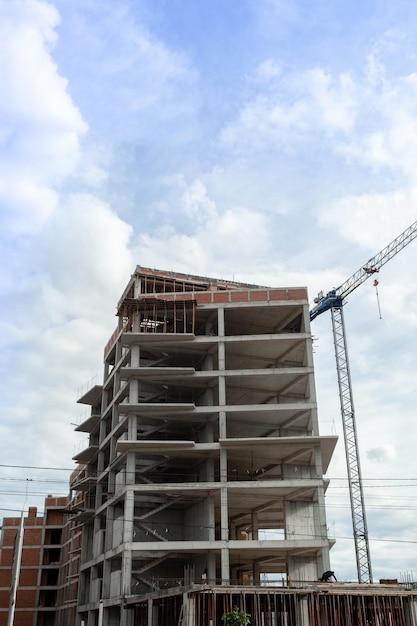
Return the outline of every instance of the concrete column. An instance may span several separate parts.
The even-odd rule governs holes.
[[[121,581],[121,590],[123,594],[131,594],[132,569],[132,549],[133,535],[134,501],[134,493],[132,489],[129,489],[126,493],[124,503],[123,536],[123,545]]]
[[[228,500],[227,487],[222,485],[220,494],[221,502],[221,540],[229,542]],[[219,371],[225,371],[225,348],[224,341],[219,340],[224,336],[225,331],[224,314],[224,309],[221,305],[218,309],[218,334],[219,338],[218,349],[218,367]],[[221,574],[222,582],[227,584],[230,579],[230,573],[229,550],[225,546],[221,551]],[[227,482],[227,455],[226,450],[220,450],[220,480],[223,484]],[[220,438],[224,438],[227,436],[226,429],[226,413],[224,409],[219,412],[219,430]],[[223,407],[226,403],[225,381],[224,376],[219,376],[219,405]]]
[[[140,277],[136,274],[134,280],[134,297],[137,298],[139,297],[142,291],[141,286],[141,281]]]
[[[135,344],[131,346],[130,355],[130,365],[132,368],[135,367],[139,367],[140,365],[140,346],[136,344]]]
[[[109,561],[105,560],[103,564],[103,570],[102,597],[105,599],[110,597],[110,583],[111,565]]]
[[[221,574],[222,584],[228,585],[230,578],[229,552],[228,548],[222,548],[221,551]]]
[[[306,340],[306,350],[305,365],[313,370],[309,375],[309,398],[310,402],[315,403],[317,402],[315,383],[313,353],[312,338],[310,335],[310,338]],[[311,410],[311,430],[313,436],[318,436],[319,432],[318,413],[316,408]],[[304,318],[306,325],[306,332],[311,333],[309,311],[308,305],[304,305]]]
[[[230,539],[234,540],[238,539],[237,534],[237,532],[236,523],[233,521],[230,522],[230,527],[229,531]]]
[[[118,370],[114,372],[113,385],[113,398],[116,396],[120,389],[121,383],[120,375],[120,371]],[[119,416],[118,407],[114,405],[112,408],[112,417],[111,430],[117,425],[119,420]],[[121,347],[121,342],[119,341],[116,348],[116,365],[121,357],[122,348]],[[108,403],[106,400],[106,407]]]
[[[260,564],[256,562],[254,563],[253,564],[253,584],[259,586],[260,584]]]
[[[132,379],[129,383],[129,403],[134,404],[138,402],[139,398],[139,381]],[[130,365],[132,368],[139,367],[140,363],[140,347],[134,344],[131,348],[130,361]]]
[[[215,507],[214,498],[210,496],[207,500],[208,516],[208,522],[209,530],[208,528],[209,540],[211,541],[215,541]]]
[[[135,456],[135,452],[128,452],[126,462],[125,470],[126,474],[125,479],[125,485],[135,485],[135,473],[136,467]]]
[[[216,558],[214,553],[209,553],[207,557],[207,578],[208,584],[213,585],[215,584],[216,578]]]
[[[195,601],[195,596],[188,596],[187,593],[183,593],[184,620],[184,626],[196,626]]]
[[[220,337],[224,337],[225,335],[224,311],[224,306],[219,306],[218,311],[218,336]]]
[[[228,514],[228,507],[227,488],[223,486],[220,491],[221,507],[221,540],[227,542],[229,541]],[[221,574],[222,582],[227,584],[229,581],[230,575],[229,556],[229,552],[228,548],[224,547],[221,551]]]
[[[153,601],[152,599],[148,599],[147,608],[147,626],[155,626],[153,623]]]
[[[222,486],[220,491],[221,507],[221,541],[229,541],[228,515],[228,505],[227,488]]]
[[[309,618],[308,602],[308,598],[300,595],[297,596],[298,602],[298,607],[299,619],[301,620],[298,622],[304,626],[309,626],[310,623]]]
[[[252,512],[251,518],[252,532],[252,539],[254,540],[258,540],[259,536],[258,517],[258,513],[256,512]]]
[[[317,489],[317,502],[313,503],[314,521],[316,535],[324,539],[328,537],[326,513],[325,508],[325,497],[323,483]],[[330,548],[328,547],[322,549],[321,556],[318,557],[317,566],[320,574],[323,572],[331,569],[330,564]],[[314,449],[316,473],[319,478],[322,478],[322,462],[321,449],[317,445]]]

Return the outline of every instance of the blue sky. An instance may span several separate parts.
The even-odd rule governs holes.
[[[26,468],[73,468],[72,456],[83,441],[72,429],[84,412],[75,402],[81,388],[102,375],[102,348],[116,325],[115,305],[136,264],[275,286],[308,286],[311,301],[318,291],[338,286],[417,218],[417,44],[415,38],[417,16],[414,2],[263,0],[0,0],[0,243],[2,418],[0,424],[0,516],[21,508],[28,492],[27,504],[41,507],[45,493],[67,493],[67,470]],[[375,579],[414,577],[417,538],[414,517],[416,495],[415,428],[417,345],[416,243],[411,243],[379,274],[380,319],[372,280],[352,294],[345,311]],[[317,390],[322,434],[339,434],[340,442],[329,471],[328,526],[337,543],[332,552],[332,566],[341,580],[356,577],[330,317],[325,315],[313,322]]]

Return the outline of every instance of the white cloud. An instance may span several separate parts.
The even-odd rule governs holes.
[[[334,159],[343,160],[348,167],[364,167],[372,173],[385,172],[403,176],[402,184],[414,187],[417,157],[417,73],[390,74],[385,70],[383,53],[389,48],[390,38],[376,44],[363,63],[362,73],[344,72],[336,73],[318,66],[293,73],[281,66],[279,59],[269,58],[260,64],[248,82],[249,88],[253,79],[252,92],[234,119],[223,128],[221,135],[222,145],[236,154],[247,155],[251,150],[260,159],[264,153],[295,155],[304,147],[303,159],[307,159],[313,171],[320,165],[320,159],[315,159],[315,154],[325,148]]]
[[[270,79],[270,87],[268,92],[256,96],[242,108],[235,122],[223,129],[222,140],[225,145],[239,149],[251,146],[260,149],[270,149],[273,145],[278,149],[284,148],[290,151],[294,149],[294,143],[311,140],[321,134],[332,136],[336,132],[344,134],[351,130],[355,121],[356,105],[356,88],[351,76],[346,73],[335,77],[320,68],[314,68],[290,77],[281,77],[279,72],[274,70],[273,60],[269,59],[267,65],[261,64],[256,73]]]
[[[82,108],[85,119],[94,126],[96,131],[125,141],[144,140],[154,142],[157,137],[163,144],[186,140],[199,132],[195,112],[199,105],[198,76],[186,52],[161,40],[147,27],[141,15],[141,7],[129,6],[129,3],[116,3],[105,0],[99,3],[91,2],[87,12],[83,3],[72,5],[70,10],[66,7],[69,17],[65,34],[69,38],[70,54],[61,53],[62,65],[74,74],[82,64],[82,73],[78,75],[70,90]],[[178,120],[186,120],[188,124],[180,124]]]
[[[152,235],[148,234],[139,235],[137,247],[138,258],[145,259],[144,265],[171,269],[175,266],[178,270],[213,275],[217,272],[223,272],[223,267],[230,267],[230,272],[244,273],[251,269],[255,258],[258,263],[267,255],[269,232],[268,218],[260,212],[250,210],[245,207],[234,206],[221,211],[210,197],[207,188],[201,180],[197,179],[188,185],[182,180],[172,180],[174,188],[179,184],[182,191],[177,211],[170,225],[163,226]],[[182,223],[180,218],[181,214],[185,215],[187,222],[186,227],[187,235],[178,228],[176,222]]]
[[[1,237],[7,262],[2,265],[1,285],[4,303],[0,320],[2,343],[2,375],[8,382],[4,393],[5,435],[1,444],[2,463],[70,467],[73,441],[77,438],[70,423],[75,411],[76,390],[101,364],[102,348],[116,325],[115,304],[134,266],[129,246],[132,228],[118,217],[109,204],[90,193],[69,192],[68,188],[81,181],[85,188],[98,189],[106,179],[105,158],[90,159],[96,150],[90,150],[89,160],[84,153],[82,140],[88,128],[68,92],[68,83],[61,75],[52,57],[59,17],[55,9],[47,2],[27,1],[0,4],[1,93],[0,168]]]
[[[375,170],[384,169],[388,171],[398,170],[410,177],[414,177],[416,172],[417,142],[417,124],[416,120],[417,108],[416,100],[417,92],[417,74],[411,74],[387,79],[375,85],[366,86],[362,87],[360,118],[358,110],[358,124],[355,132],[350,141],[340,146],[340,150],[346,157],[359,162]]]
[[[375,461],[379,463],[383,463],[392,462],[396,460],[397,455],[395,447],[389,444],[385,444],[375,448],[367,449],[366,454],[371,461]]]
[[[417,199],[417,188],[412,190],[400,190],[392,192],[378,193],[363,193],[356,195],[347,195],[322,209],[319,216],[320,222],[328,228],[338,231],[343,238],[367,250],[367,254],[371,251],[374,252],[368,256],[374,256],[394,238],[411,225],[415,220],[415,207]],[[366,262],[365,256],[361,262]]]
[[[65,296],[64,308],[69,315],[76,315],[80,312],[77,308],[78,298],[82,299],[90,314],[94,309],[100,315],[102,301],[108,302],[110,292],[115,294],[114,288],[120,288],[120,281],[128,277],[133,269],[129,243],[133,228],[124,222],[103,202],[89,194],[72,194],[62,202],[59,210],[49,224],[44,234],[43,273],[50,285]],[[55,259],[52,265],[50,259]]]
[[[80,138],[87,128],[78,110],[67,93],[67,82],[59,74],[50,54],[51,45],[55,42],[55,29],[59,21],[57,12],[51,5],[33,0],[0,4],[0,55],[2,60],[0,78],[0,169],[1,173],[0,200],[2,207],[2,227],[15,236],[21,234],[26,235],[38,230],[51,216],[57,205],[56,191],[63,179],[75,171],[80,157]]]
[[[186,188],[183,197],[183,203],[186,215],[198,223],[203,223],[208,220],[217,217],[215,203],[208,197],[207,190],[203,183],[199,180],[195,180],[190,186]]]
[[[282,67],[274,59],[270,58],[263,62],[256,68],[255,73],[255,78],[258,78],[264,82],[268,84],[271,80],[276,78],[281,75],[282,71]]]

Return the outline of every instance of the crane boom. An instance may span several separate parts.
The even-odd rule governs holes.
[[[416,221],[376,255],[370,259],[348,279],[338,287],[333,289],[326,294],[320,292],[314,301],[316,305],[310,312],[310,319],[312,320],[327,310],[335,306],[343,306],[343,300],[351,293],[371,276],[375,273],[379,272],[380,268],[384,265],[415,238],[417,237],[417,221]]]
[[[321,291],[314,301],[316,305],[310,312],[310,320],[314,319],[326,310],[331,309],[332,322],[340,402],[342,418],[352,519],[358,577],[360,583],[372,582],[372,573],[366,517],[359,454],[351,380],[343,312],[344,299],[406,246],[417,236],[417,220],[408,228],[370,260],[339,287],[330,291],[325,295]]]

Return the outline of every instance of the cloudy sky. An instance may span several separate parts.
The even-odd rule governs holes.
[[[82,389],[102,377],[102,348],[116,326],[115,306],[136,264],[274,286],[308,286],[311,301],[319,290],[335,288],[417,219],[417,14],[414,1],[346,0],[67,0],[0,0],[0,157],[1,325],[0,518],[29,505],[41,507],[46,493],[67,494],[72,457],[83,441],[73,428],[85,410],[75,402]],[[417,578],[415,517],[417,486],[415,421],[417,401],[417,242],[412,243],[385,266],[378,277],[380,319],[376,289],[369,280],[350,296],[345,311],[374,578]],[[329,471],[328,526],[337,543],[332,552],[332,567],[339,579],[356,579],[356,573],[330,317],[327,313],[313,322],[318,400],[322,434],[339,434],[340,442]]]

